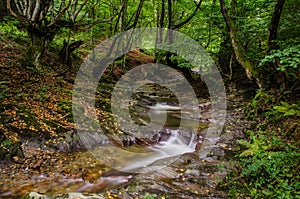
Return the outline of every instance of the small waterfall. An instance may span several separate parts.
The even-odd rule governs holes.
[[[180,155],[184,153],[193,152],[195,151],[195,143],[193,143],[194,138],[194,134],[192,134],[190,139],[190,143],[186,144],[183,139],[183,137],[179,135],[179,130],[177,130],[167,129],[167,132],[170,131],[171,135],[167,141],[162,141],[148,148],[159,153],[163,156],[168,157],[170,157]]]
[[[165,159],[163,158],[175,157],[185,153],[194,152],[196,143],[193,142],[194,138],[194,135],[191,135],[190,141],[191,142],[187,143],[186,142],[182,136],[180,136],[179,130],[175,130],[167,129],[170,133],[170,136],[166,141],[162,141],[147,148],[150,150],[145,156],[141,157],[134,157],[127,165],[120,169],[121,171],[134,172],[142,168],[145,168],[153,163],[158,160]],[[166,166],[164,165],[160,165],[160,167]]]

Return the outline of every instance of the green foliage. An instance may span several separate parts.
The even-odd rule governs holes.
[[[297,118],[299,117],[300,107],[298,103],[287,103],[286,96],[281,94],[260,89],[254,98],[249,104],[245,111],[249,119],[255,119],[260,121],[256,128],[262,131],[248,131],[249,135],[249,141],[239,139],[238,143],[241,150],[236,157],[240,169],[239,173],[232,174],[237,180],[229,182],[229,195],[235,197],[241,196],[255,198],[297,198],[300,194],[300,179],[299,175],[300,151],[297,145]]]
[[[256,119],[263,118],[269,121],[271,121],[275,119],[280,116],[299,116],[300,114],[300,105],[298,104],[291,104],[282,101],[280,105],[278,105],[278,98],[280,97],[271,92],[266,91],[262,89],[258,89],[256,94],[252,101],[250,102],[245,110],[245,113],[249,120],[250,119]],[[280,98],[284,98],[283,94]]]
[[[72,111],[72,101],[70,100],[63,100],[59,102],[58,105],[60,108],[62,112],[62,113],[66,114],[67,113],[71,113]]]
[[[3,20],[5,21],[0,22],[0,38],[3,37],[10,37],[14,38],[27,37],[26,32],[20,31],[17,27],[17,25],[20,23],[16,20],[8,19]],[[4,33],[3,35],[1,34]]]
[[[246,150],[242,152],[239,156],[242,157],[247,157],[252,156],[266,150],[266,148],[265,143],[258,139],[254,136],[253,137],[253,132],[251,132],[251,143],[245,140],[238,140],[238,144],[239,144],[244,147],[247,148]]]
[[[6,137],[1,131],[0,136],[0,157],[1,161],[10,161],[14,159],[12,158],[16,156],[20,157],[23,157],[23,153],[22,152],[20,143],[15,135],[11,135],[10,137]]]
[[[281,102],[281,106],[274,106],[273,109],[274,109],[278,112],[283,114],[283,116],[296,116],[300,117],[300,105],[298,104],[291,104],[291,105],[286,102]]]
[[[267,41],[266,32],[268,28],[275,3],[275,1],[273,2],[262,0],[253,2],[247,1],[238,1],[235,10],[236,11],[230,10],[232,13],[231,15],[236,24],[236,26],[238,29],[237,33],[239,38],[247,52],[247,56],[249,56],[253,62],[257,63],[257,62],[263,55],[262,51],[267,48]]]
[[[0,143],[0,147],[3,148],[7,148],[13,144],[13,141],[9,139],[5,139],[4,141]]]
[[[237,192],[246,194],[252,198],[296,198],[300,193],[300,178],[299,174],[300,154],[300,150],[296,147],[287,143],[279,136],[272,132],[250,132],[251,142],[240,141],[240,144],[247,149],[242,152],[238,157],[242,169],[240,174],[241,180],[232,184],[234,184],[229,192],[232,196],[236,196]]]
[[[5,97],[11,96],[11,94],[9,92],[9,87],[5,84],[8,82],[4,81],[0,81],[0,102],[1,102],[3,101]]]
[[[261,117],[265,117],[266,112],[270,110],[273,103],[274,104],[276,102],[276,98],[272,93],[268,93],[268,92],[262,89],[258,89],[256,94],[252,101],[249,103],[245,110],[245,114],[248,118],[249,119],[253,120]]]
[[[245,110],[245,114],[247,119],[260,121],[257,125],[257,129],[264,131],[268,130],[272,130],[281,131],[282,135],[285,135],[287,138],[295,140],[295,142],[299,142],[300,137],[299,130],[299,124],[300,106],[299,102],[293,103],[289,103],[284,101],[288,101],[286,97],[290,92],[279,94],[281,93],[276,93],[259,89],[257,93],[253,100],[249,103]]]
[[[267,63],[276,63],[279,59],[279,65],[277,68],[277,70],[281,71],[285,71],[287,68],[291,68],[295,69],[299,67],[300,59],[300,45],[295,45],[297,46],[289,46],[283,49],[277,50],[272,50],[269,55],[266,56],[261,60],[259,65],[262,66],[266,64]]]
[[[39,89],[41,89],[39,93],[35,96],[36,99],[42,102],[44,102],[51,96],[48,94],[47,93],[51,86],[49,85],[44,85]]]
[[[157,198],[157,194],[153,194],[147,193],[141,198],[146,199],[153,199]]]
[[[299,6],[296,5],[300,4],[298,0],[286,0],[284,6],[284,7],[280,21],[280,26],[278,30],[278,38],[282,43],[282,45],[289,45],[300,44],[299,30],[300,28],[300,17]]]
[[[186,61],[186,60],[181,57],[176,55],[172,55],[170,59],[172,62],[173,63],[177,63],[175,64],[182,68],[186,67],[187,68],[193,68],[194,66],[190,63]]]
[[[23,105],[19,105],[18,108],[18,114],[20,117],[25,123],[27,127],[33,126],[37,129],[39,129],[40,125],[37,120],[37,117],[38,115],[32,111],[30,107],[27,107]]]

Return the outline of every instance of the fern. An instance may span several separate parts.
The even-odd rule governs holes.
[[[297,104],[291,104],[291,105],[285,102],[281,102],[282,105],[280,106],[275,106],[272,108],[276,110],[280,113],[283,113],[284,116],[296,116],[300,117],[300,106]]]

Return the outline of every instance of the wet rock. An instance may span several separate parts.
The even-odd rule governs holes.
[[[223,149],[219,147],[213,147],[208,155],[208,157],[212,157],[213,159],[220,160],[224,159],[225,153]]]
[[[194,176],[195,177],[200,175],[200,171],[196,169],[188,169],[184,172],[184,176],[187,176],[185,177],[190,176]]]
[[[73,199],[77,198],[84,199],[104,199],[106,198],[104,194],[87,194],[77,193],[59,194],[55,194],[51,196],[49,196],[35,192],[31,192],[27,194],[21,199],[49,199],[53,198],[66,199],[73,198]]]

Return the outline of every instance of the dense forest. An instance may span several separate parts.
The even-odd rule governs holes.
[[[0,179],[0,197],[7,198],[170,198],[300,198],[300,57],[300,0],[188,0],[0,0]],[[214,104],[217,100],[211,90],[212,86],[208,81],[225,87],[226,97],[218,99],[227,105],[225,122],[215,121],[214,116],[219,114]],[[94,82],[84,71],[91,63],[100,65],[106,63],[107,67],[100,72],[94,68],[92,75],[97,76],[95,88],[87,84],[79,85],[79,76]],[[125,89],[135,89],[130,80],[143,79],[143,75],[164,83],[147,83],[138,87],[126,102]],[[91,90],[92,104],[77,104],[80,93],[75,89]],[[187,88],[179,85],[183,81],[187,81],[197,97],[193,100]],[[148,124],[161,125],[161,130],[151,129],[151,133],[142,132]],[[194,66],[187,57],[199,57],[201,66]],[[222,82],[212,76],[204,76],[217,69]],[[209,134],[214,125],[221,125],[220,133]],[[209,139],[214,140],[204,156],[204,145]],[[89,133],[100,127],[104,136]],[[132,156],[117,152],[115,148],[131,152]],[[146,72],[138,66],[154,66]],[[80,113],[83,126],[78,127],[78,117]],[[143,33],[150,30],[157,31],[149,35]],[[128,111],[128,117],[122,118],[122,113]],[[91,97],[87,94],[83,99],[89,101]],[[150,170],[158,165],[165,165],[158,169]],[[136,41],[143,44],[138,47],[134,46]],[[130,71],[138,71],[131,78]],[[126,124],[127,128],[120,128],[120,124]],[[153,36],[155,44],[150,44]],[[188,103],[196,103],[196,108]],[[172,51],[172,44],[177,49]]]

